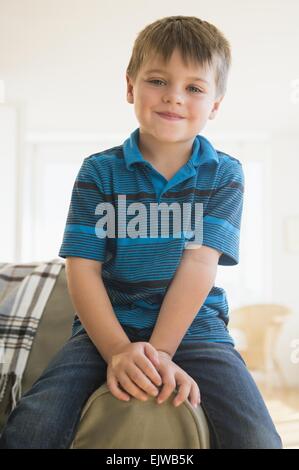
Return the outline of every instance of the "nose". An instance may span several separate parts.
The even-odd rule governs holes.
[[[164,94],[163,98],[163,102],[167,103],[171,103],[182,104],[183,102],[183,98],[180,92],[175,90],[173,91],[169,91],[169,90]]]

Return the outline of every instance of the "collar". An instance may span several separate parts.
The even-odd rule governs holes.
[[[204,137],[200,135],[196,135],[193,144],[192,149],[192,153],[187,163],[195,168],[203,164],[208,163],[219,163],[219,158],[217,152],[209,141]],[[140,151],[138,146],[139,136],[139,129],[141,128],[136,128],[130,135],[123,143],[123,149],[126,167],[132,172],[134,168],[131,166],[135,163],[140,163],[148,165],[149,161],[145,160]]]

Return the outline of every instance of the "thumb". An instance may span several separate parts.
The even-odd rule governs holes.
[[[145,345],[145,346],[144,350],[148,358],[152,361],[155,366],[159,366],[160,364],[159,356],[158,352],[151,344],[147,342]]]

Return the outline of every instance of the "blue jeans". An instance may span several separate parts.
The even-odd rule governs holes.
[[[31,448],[35,449],[44,448],[56,449],[69,448],[74,438],[82,410],[90,395],[106,381],[106,363],[84,330],[70,338],[55,356],[39,378],[23,396],[9,417],[0,439],[0,448]],[[282,443],[260,393],[241,356],[230,343],[197,342],[181,343],[173,357],[173,361],[189,374],[198,384],[201,395],[201,405],[206,415],[210,430],[211,448],[226,449],[282,449]],[[149,337],[125,325],[124,330],[131,341],[148,341]]]

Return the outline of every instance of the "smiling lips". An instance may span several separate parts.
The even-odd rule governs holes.
[[[159,112],[157,113],[161,118],[173,121],[177,121],[185,118],[183,118],[183,117],[173,113],[159,113]]]

